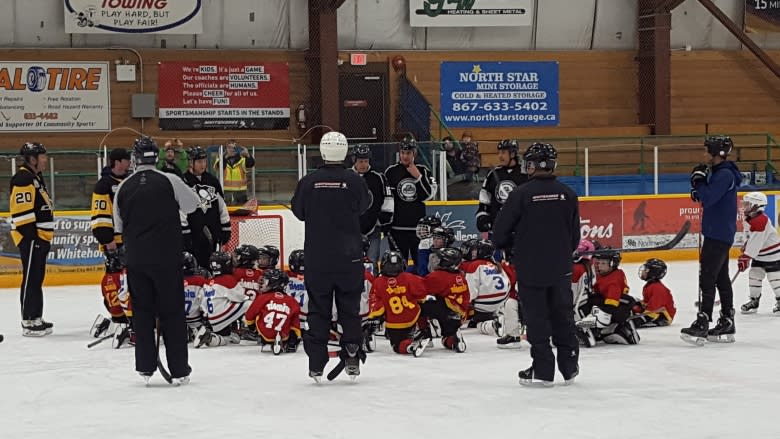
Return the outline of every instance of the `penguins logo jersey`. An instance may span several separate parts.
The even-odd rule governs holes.
[[[211,208],[213,203],[217,201],[218,197],[218,194],[215,187],[213,186],[201,184],[194,184],[193,189],[198,196],[201,201],[200,205],[200,209],[205,213]]]
[[[479,194],[479,204],[477,216],[488,215],[491,223],[495,221],[496,216],[508,199],[511,192],[519,186],[528,181],[528,175],[522,173],[520,166],[509,167],[499,166],[490,171],[483,182],[481,190]]]
[[[508,198],[510,193],[518,186],[514,181],[510,180],[504,180],[499,182],[496,186],[495,191],[495,200],[501,204],[504,204]]]

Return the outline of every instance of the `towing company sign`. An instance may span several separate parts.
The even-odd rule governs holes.
[[[156,33],[179,34],[201,34],[203,30],[202,19],[202,0],[64,0],[65,18],[65,29],[67,33]]]
[[[40,62],[0,62],[0,132],[64,132],[107,131],[111,130],[111,122],[109,80],[109,63],[49,62]]]

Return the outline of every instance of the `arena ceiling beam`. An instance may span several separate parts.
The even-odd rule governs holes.
[[[306,61],[309,69],[310,79],[310,90],[309,107],[311,111],[309,120],[329,127],[335,130],[339,130],[339,78],[338,67],[337,10],[343,4],[345,0],[308,0],[309,18],[309,48],[306,54]],[[316,129],[313,133],[312,142],[317,142],[323,131]]]
[[[638,11],[638,51],[637,55],[638,71],[639,122],[651,127],[652,134],[660,135],[671,134],[671,50],[670,46],[671,16],[670,8],[677,7],[681,2],[677,0],[640,0]]]

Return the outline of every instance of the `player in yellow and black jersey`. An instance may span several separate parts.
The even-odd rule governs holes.
[[[52,333],[53,324],[42,320],[43,306],[43,297],[42,284],[44,280],[47,256],[50,250],[54,227],[53,208],[42,174],[47,168],[47,152],[45,147],[38,143],[25,143],[20,150],[23,162],[18,171],[11,179],[10,190],[10,210],[12,221],[11,237],[19,249],[23,268],[20,297],[22,316],[23,336],[44,336]]]
[[[115,232],[113,221],[113,211],[114,195],[119,185],[127,175],[131,158],[129,152],[123,148],[118,148],[110,151],[108,167],[104,168],[100,179],[96,184],[92,195],[91,208],[91,227],[93,235],[98,242],[102,251],[115,251],[122,243],[121,233]]]

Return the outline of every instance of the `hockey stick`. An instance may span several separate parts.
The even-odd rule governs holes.
[[[741,272],[742,271],[737,271],[731,279],[730,283],[733,285],[737,278]],[[701,301],[701,290],[699,290],[699,299],[695,304],[695,306],[699,308],[700,311]],[[720,300],[716,300],[714,303],[714,306],[720,306]]]
[[[344,360],[340,360],[338,364],[328,373],[327,378],[328,381],[332,381],[345,369],[345,365],[346,365]]]
[[[637,248],[620,248],[608,249],[610,250],[622,253],[657,251],[669,250],[675,247],[685,236],[689,232],[691,225],[690,221],[686,221],[682,227],[671,240],[663,244],[651,247]],[[575,254],[576,256],[591,255],[599,252],[601,250],[595,250],[593,251],[587,251]]]
[[[92,342],[87,345],[87,348],[91,348],[114,336],[114,334],[110,334],[102,337]]]
[[[397,244],[391,232],[387,232],[386,235],[389,244],[393,251],[399,251],[400,253],[400,248]],[[403,256],[406,257],[406,255]]]
[[[157,332],[156,337],[157,362],[157,368],[163,378],[167,383],[171,384],[173,383],[171,375],[162,363],[159,352],[161,333],[159,317],[156,322],[156,328]]]

